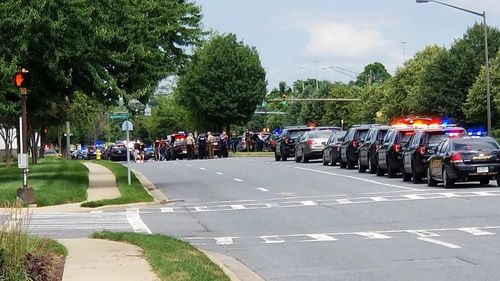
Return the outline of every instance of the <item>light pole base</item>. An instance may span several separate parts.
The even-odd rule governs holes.
[[[17,189],[17,197],[27,204],[34,204],[36,200],[35,199],[35,191],[30,187],[25,187]]]

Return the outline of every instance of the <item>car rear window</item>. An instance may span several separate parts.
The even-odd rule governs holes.
[[[368,129],[364,130],[357,130],[356,135],[356,139],[365,139],[366,136],[368,132]]]
[[[428,138],[427,142],[430,144],[436,144],[440,142],[444,139],[448,137],[447,136],[445,133],[445,131],[434,131],[432,132],[428,132]]]
[[[457,151],[488,151],[495,150],[499,149],[499,148],[498,144],[493,141],[484,139],[471,140],[467,139],[469,140],[459,140],[454,142],[454,149]]]
[[[332,132],[328,131],[318,131],[314,132],[310,132],[309,135],[310,138],[329,138],[332,134]]]
[[[301,130],[299,131],[290,131],[290,138],[299,138],[308,130]]]

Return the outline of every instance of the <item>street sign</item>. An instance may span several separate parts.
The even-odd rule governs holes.
[[[132,122],[128,121],[124,121],[122,124],[122,131],[133,131],[133,126]]]
[[[29,168],[28,167],[28,154],[18,154],[18,168],[23,169]]]
[[[129,113],[115,113],[111,114],[110,118],[113,119],[127,119],[129,117],[128,114]]]

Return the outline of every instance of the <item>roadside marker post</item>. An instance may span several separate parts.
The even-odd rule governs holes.
[[[127,162],[127,171],[128,185],[131,185],[131,179],[130,164],[130,160],[129,141],[129,132],[133,130],[133,123],[127,120],[122,123],[122,131],[125,131],[126,133],[126,137],[127,145],[126,143]]]

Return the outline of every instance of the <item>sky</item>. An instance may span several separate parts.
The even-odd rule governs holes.
[[[280,81],[285,81],[289,85],[299,79],[315,78],[324,80],[348,82],[369,63],[378,62],[384,64],[391,75],[408,59],[428,45],[435,44],[449,48],[456,39],[461,38],[468,28],[476,22],[482,22],[482,17],[434,3],[417,3],[413,0],[233,0],[192,0],[202,7],[204,29],[224,33],[233,33],[246,44],[256,48],[266,73],[269,91],[277,87]],[[500,0],[440,0],[443,2],[481,13],[486,10],[487,25],[500,28]]]

